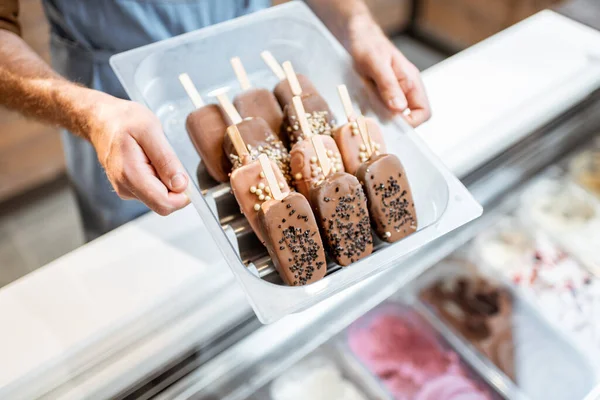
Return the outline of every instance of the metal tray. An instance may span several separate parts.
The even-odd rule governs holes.
[[[489,382],[493,382],[495,387],[509,398],[519,398],[569,400],[583,398],[595,387],[596,379],[592,365],[561,333],[556,331],[527,301],[522,299],[517,289],[507,286],[513,300],[513,338],[515,345],[515,370],[517,382],[513,382],[489,360],[462,337],[444,323],[430,307],[418,300],[419,308],[457,349],[462,349],[463,356],[479,366],[478,370]],[[493,281],[497,279],[478,268],[467,268],[465,262],[446,260],[426,272],[411,285],[412,296],[416,299],[421,290],[440,280],[454,279],[460,276],[470,277],[477,274]]]
[[[338,336],[328,342],[299,362],[301,363],[307,359],[317,356],[323,357],[333,362],[341,371],[344,378],[348,380],[367,398],[373,400],[393,400],[392,395],[386,391],[379,380],[373,375],[350,353]],[[248,400],[260,400],[271,399],[270,390],[270,383],[252,395]]]
[[[419,327],[420,331],[431,333],[432,336],[443,350],[449,350],[455,352],[460,358],[460,365],[464,368],[467,377],[473,382],[478,383],[480,388],[486,388],[491,395],[493,399],[514,398],[509,396],[515,392],[514,388],[508,388],[502,387],[497,380],[490,379],[489,373],[484,369],[477,365],[478,361],[471,356],[462,343],[458,342],[452,343],[446,336],[446,330],[440,327],[435,321],[431,321],[428,311],[423,309],[420,303],[414,301],[411,296],[406,296],[406,292],[402,291],[392,296],[384,303],[375,308],[353,323],[360,325],[367,322],[373,317],[381,313],[385,313],[396,315],[409,323],[413,326]],[[353,354],[352,350],[346,347],[346,352]],[[357,358],[357,362],[362,362]],[[484,371],[483,374],[478,371]]]

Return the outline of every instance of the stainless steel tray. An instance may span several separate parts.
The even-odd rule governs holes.
[[[385,390],[380,381],[367,370],[347,349],[339,336],[334,338],[307,356],[305,360],[313,356],[324,357],[331,361],[341,370],[343,377],[356,386],[359,391],[369,399],[376,400],[393,400],[393,396]],[[271,398],[269,390],[271,383],[260,389],[249,398],[251,400],[263,400]],[[305,361],[301,359],[300,363]]]
[[[512,399],[516,396],[534,399],[546,399],[567,400],[583,398],[596,386],[596,375],[591,364],[561,333],[556,331],[528,302],[521,297],[517,289],[507,286],[513,298],[513,338],[515,345],[515,356],[516,382],[514,383],[488,359],[480,353],[470,344],[444,323],[428,306],[417,300],[420,306],[418,307],[457,349],[463,349],[463,355],[475,365],[480,364],[479,370],[489,382],[493,382],[499,390]],[[421,276],[411,286],[412,296],[416,299],[420,291],[437,281],[451,279],[461,276],[471,277],[475,271],[467,269],[463,262],[444,261]],[[480,269],[475,272],[495,282],[495,277],[487,275]]]

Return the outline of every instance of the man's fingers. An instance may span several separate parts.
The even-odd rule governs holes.
[[[378,63],[371,61],[368,68],[369,74],[376,84],[380,95],[386,104],[392,111],[401,112],[407,108],[408,102],[398,80],[390,62],[385,63],[385,62]]]
[[[156,176],[151,166],[147,164],[142,164],[134,167],[130,170],[131,178],[135,183],[131,190],[135,195],[141,201],[154,211],[160,215],[165,216],[189,204],[189,200],[185,192],[180,193],[170,192],[160,179]]]
[[[188,187],[188,178],[179,160],[167,140],[158,121],[139,133],[133,133],[135,139],[139,144],[155,169],[160,179],[171,192],[181,193]]]
[[[131,144],[123,155],[126,160],[123,166],[122,179],[122,184],[126,186],[133,195],[157,213],[164,216],[169,214],[189,204],[189,199],[184,192],[174,192],[169,190],[158,176],[153,166],[149,164],[146,154],[133,138],[131,138]]]
[[[412,113],[407,118],[413,127],[417,127],[431,118],[431,109],[430,105],[423,82],[418,76],[414,83],[414,87],[407,94],[408,103]]]
[[[412,112],[408,115],[403,116],[412,126],[416,127],[429,119],[431,115],[431,111],[425,88],[418,69],[403,56],[399,53],[393,60],[392,67],[405,94],[408,103],[408,107]]]

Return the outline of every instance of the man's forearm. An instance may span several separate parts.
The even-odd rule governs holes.
[[[0,105],[16,111],[46,123],[63,127],[86,138],[89,131],[90,116],[94,105],[93,98],[95,94],[90,90],[79,86],[66,80],[56,73],[17,35],[8,31],[0,30]]]
[[[306,0],[307,3],[348,50],[354,37],[354,36],[366,30],[379,29],[377,25],[374,21],[370,12],[363,0]]]

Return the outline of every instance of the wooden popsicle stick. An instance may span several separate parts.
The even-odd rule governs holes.
[[[327,151],[322,141],[322,137],[319,135],[314,135],[311,139],[312,144],[316,154],[318,161],[323,173],[324,177],[327,177],[331,171],[331,164],[328,156],[327,155]]]
[[[277,77],[281,81],[286,79],[285,73],[283,69],[272,54],[271,52],[267,51],[263,51],[261,54],[262,59]]]
[[[258,159],[268,185],[270,189],[272,198],[276,200],[281,200],[286,196],[281,191],[280,187],[272,167],[269,158],[265,154],[261,154]]]
[[[249,79],[246,71],[240,58],[238,57],[233,57],[230,61],[241,87],[243,91],[249,90],[252,86]]]
[[[230,120],[232,124],[238,124],[242,122],[242,118],[232,103],[228,96],[225,92],[217,93],[217,98],[221,106]]]
[[[350,122],[354,121],[356,117],[354,112],[354,108],[348,91],[346,85],[338,85],[338,92],[343,105],[344,110],[348,120]]]
[[[183,73],[179,75],[179,80],[186,92],[188,96],[196,108],[200,108],[206,105],[205,104],[197,89],[193,83],[191,79],[187,73]]]
[[[301,98],[298,96],[293,97],[293,102],[294,108],[296,112],[299,124],[304,138],[307,139],[311,138],[313,135],[311,127],[306,116],[306,114]]]
[[[232,125],[226,130],[234,146],[236,152],[243,164],[246,160],[250,156],[249,152],[238,129],[237,125]]]
[[[371,145],[371,141],[370,134],[369,134],[366,122],[365,117],[361,115],[356,119],[361,137],[365,146],[367,156],[370,158],[373,152],[373,150]]]
[[[286,77],[288,81],[293,95],[296,96],[300,96],[302,93],[302,89],[299,82],[296,74],[290,61],[283,62],[283,67]]]

